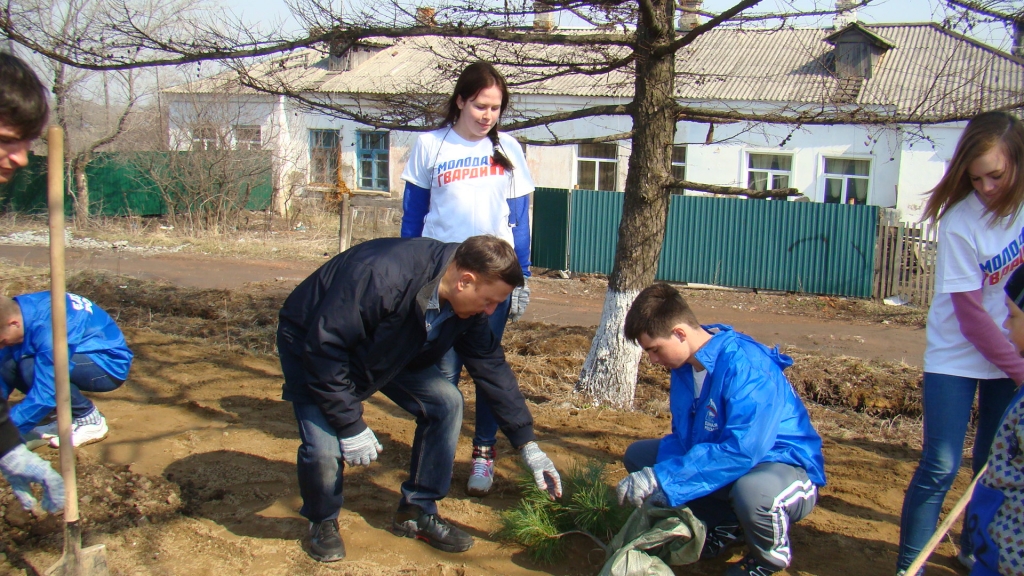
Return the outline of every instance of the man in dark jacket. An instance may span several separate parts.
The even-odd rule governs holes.
[[[48,108],[45,89],[33,71],[23,61],[10,54],[0,52],[0,185],[9,182],[17,169],[28,164],[28,152],[33,140],[39,137],[47,122]],[[10,419],[7,401],[0,401],[0,471],[10,484],[14,493],[24,508],[33,509],[37,503],[30,484],[39,484],[43,489],[43,507],[53,513],[63,508],[65,496],[63,480],[46,461],[29,451],[23,443],[18,429]],[[0,326],[0,348],[16,331],[8,326]]]
[[[343,503],[342,472],[345,465],[369,465],[383,448],[363,419],[363,401],[378,390],[417,418],[408,480],[401,485],[402,497],[391,529],[398,535],[421,539],[441,550],[459,553],[472,547],[473,537],[439,517],[436,502],[448,493],[463,410],[463,397],[435,365],[453,345],[479,388],[493,408],[500,427],[533,472],[538,487],[554,497],[561,496],[560,478],[552,463],[535,443],[532,418],[501,348],[488,325],[487,317],[524,279],[513,247],[493,236],[475,236],[462,243],[444,243],[427,238],[381,239],[365,242],[333,258],[300,284],[286,300],[279,317],[278,345],[285,381],[283,398],[293,403],[302,443],[298,452],[298,476],[303,504],[300,513],[310,521],[310,556],[325,563],[342,559],[346,555],[336,519]]]

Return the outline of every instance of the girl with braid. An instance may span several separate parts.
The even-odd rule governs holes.
[[[505,79],[492,64],[481,61],[468,65],[460,75],[449,99],[446,117],[439,128],[419,136],[401,178],[406,181],[401,237],[427,237],[447,242],[461,242],[475,235],[492,235],[504,240],[514,247],[525,277],[530,277],[530,231],[529,202],[534,186],[521,145],[511,136],[499,131],[499,120],[509,104],[509,93]],[[472,471],[467,488],[468,494],[480,496],[489,493],[493,480],[496,436],[498,425],[487,399],[478,388]],[[500,341],[506,322],[521,317],[529,301],[529,288],[525,285],[517,289],[489,318],[494,337]],[[439,363],[440,370],[457,386],[463,362],[453,348]]]

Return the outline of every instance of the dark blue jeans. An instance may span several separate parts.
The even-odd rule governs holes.
[[[987,460],[993,439],[1002,416],[1016,392],[1016,385],[1010,378],[985,380],[925,372],[923,388],[923,414],[924,418],[922,455],[906,493],[902,510],[899,553],[897,568],[904,569],[910,565],[935,531],[944,499],[955,479],[961,463],[964,442],[976,390],[978,394],[978,415],[976,435],[972,455],[972,468],[975,475]],[[971,551],[969,539],[965,530],[961,539],[961,547],[966,553]]]
[[[494,446],[497,440],[498,424],[491,407],[477,388],[476,395],[476,413],[475,432],[473,442],[473,446]],[[437,364],[443,374],[457,387],[463,365],[462,360],[452,347]],[[489,324],[493,333],[499,341],[502,339],[509,312],[511,300],[511,296],[505,301],[497,306],[494,313],[489,317]]]
[[[449,490],[457,441],[462,421],[463,397],[435,365],[420,371],[404,371],[381,389],[382,393],[415,417],[417,423],[412,445],[409,477],[401,486],[402,504],[415,504],[428,513],[437,513],[436,501],[446,496]],[[340,439],[319,406],[311,402],[292,401],[301,441],[297,457],[298,478],[303,505],[299,513],[314,523],[336,518],[343,503],[343,478],[344,462],[340,447]],[[302,378],[302,360],[281,347],[282,342],[279,336],[279,352],[285,379]]]
[[[106,392],[115,390],[125,382],[110,375],[96,364],[90,357],[84,354],[74,354],[70,359],[74,366],[70,373],[70,389],[72,418],[80,418],[86,416],[95,408],[94,404],[80,392]],[[23,357],[19,362],[9,359],[0,366],[0,376],[6,386],[8,395],[12,389],[16,389],[27,395],[34,381],[35,357]]]

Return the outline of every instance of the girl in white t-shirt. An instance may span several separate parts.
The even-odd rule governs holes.
[[[902,511],[898,571],[906,570],[934,532],[945,495],[957,476],[976,389],[978,393],[978,416],[972,463],[975,474],[986,461],[999,421],[1024,377],[1024,360],[1014,350],[1001,327],[1007,315],[1003,289],[1009,275],[1024,260],[1024,216],[1020,210],[1024,197],[1024,126],[1019,119],[1005,112],[990,112],[975,116],[964,130],[943,179],[932,192],[925,209],[925,218],[937,219],[940,225],[934,297],[926,324],[927,342],[924,361],[923,408],[924,420],[922,457],[906,493]],[[960,562],[969,567],[974,559],[966,529],[961,539]]]
[[[401,237],[428,237],[447,242],[461,242],[472,236],[486,234],[502,238],[514,247],[526,278],[530,276],[530,242],[529,195],[535,190],[521,145],[512,137],[498,131],[499,121],[509,102],[509,92],[504,77],[488,62],[476,62],[463,69],[449,100],[447,114],[439,129],[421,135],[413,147],[402,177],[406,181]],[[486,495],[490,490],[493,479],[497,421],[483,396],[478,393],[472,470],[466,491],[474,495]],[[529,287],[518,287],[491,315],[490,326],[497,339],[501,339],[507,319],[515,320],[522,316],[529,299]],[[462,362],[452,349],[437,366],[457,386]]]

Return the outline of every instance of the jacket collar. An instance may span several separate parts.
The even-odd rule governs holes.
[[[449,243],[444,245],[438,263],[431,278],[418,292],[416,298],[416,308],[421,321],[425,318],[426,311],[430,301],[437,292],[439,287],[439,284],[454,256],[459,243]]]
[[[721,348],[727,344],[735,335],[731,326],[719,324],[703,325],[702,327],[712,334],[712,338],[702,347],[695,354],[696,359],[706,368],[709,374],[714,373],[716,361],[719,355]]]

